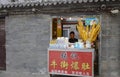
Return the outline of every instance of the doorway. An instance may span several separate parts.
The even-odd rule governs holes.
[[[6,37],[5,32],[5,18],[4,17],[0,17],[0,70],[6,70],[6,50],[5,45],[6,39],[5,35]]]

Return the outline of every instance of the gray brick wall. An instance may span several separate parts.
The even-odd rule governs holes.
[[[6,17],[6,46],[7,60],[6,58],[7,66],[7,70],[2,72],[0,72],[0,77],[48,77],[47,70],[47,50],[50,37],[50,23],[51,17],[49,15],[45,15],[39,14],[41,15],[22,15],[10,16]],[[109,15],[104,13],[104,14],[101,15],[102,28],[101,35],[101,52],[99,52],[100,54],[100,77],[119,77],[120,75],[120,52],[119,53],[120,47],[119,48],[120,42],[120,13],[116,15]]]
[[[120,13],[116,15],[112,15],[104,14],[102,16],[102,30],[101,34],[102,32],[101,37],[102,35],[101,39],[102,37],[101,42],[101,56],[99,57],[101,57],[100,61],[101,59],[100,63],[101,69],[100,67],[101,71],[100,69],[101,73],[101,77],[119,77],[120,75],[120,68],[119,64],[120,66],[120,60],[119,62],[120,58],[120,51],[119,53],[120,49]]]
[[[17,16],[12,16],[6,17],[6,50],[7,56],[6,54],[7,60],[6,58],[7,66],[7,72],[13,72],[13,74],[17,72],[35,73],[39,73],[43,74],[47,73],[47,49],[49,44],[50,36],[50,16],[46,15],[15,15]]]

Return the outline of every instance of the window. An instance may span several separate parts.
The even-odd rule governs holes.
[[[79,35],[78,30],[76,26],[78,23],[78,21],[81,17],[81,21],[82,19],[84,29],[86,29],[86,31],[88,26],[88,31],[90,31],[91,27],[92,29],[92,24],[95,23],[100,23],[100,16],[95,16],[97,15],[93,16],[89,16],[85,15],[87,16],[73,17],[65,17],[59,18],[61,17],[56,18],[58,17],[52,19],[52,34],[51,32],[52,39],[56,39],[58,36],[58,32],[60,34],[59,32],[61,32],[61,35],[63,37],[69,37],[69,33],[72,31],[74,31],[77,36],[75,36],[76,38],[81,39],[80,35],[79,37],[80,33]],[[93,48],[95,49],[95,53],[94,68],[94,75],[99,75],[99,57],[100,53],[99,55],[100,49],[100,37],[98,34],[96,37],[97,39],[92,43],[94,43]],[[59,23],[58,21],[59,19],[61,24],[57,24]],[[60,28],[61,30],[62,31],[59,30]]]

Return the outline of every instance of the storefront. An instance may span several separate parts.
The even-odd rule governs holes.
[[[1,9],[0,15],[3,20],[4,18],[6,37],[6,45],[4,45],[4,47],[6,46],[6,69],[7,69],[4,77],[8,76],[6,77],[13,76],[11,75],[14,71],[15,73],[14,74],[19,76],[19,72],[41,73],[44,66],[47,70],[48,69],[47,64],[49,64],[47,61],[47,57],[48,53],[47,53],[50,41],[59,37],[68,37],[67,40],[69,37],[69,33],[72,31],[76,32],[75,33],[75,38],[80,39],[82,35],[79,35],[79,31],[77,28],[78,21],[79,19],[83,19],[84,26],[89,28],[91,20],[95,20],[97,21],[95,22],[100,24],[100,31],[96,37],[96,42],[94,42],[94,48],[90,50],[85,50],[81,51],[82,49],[72,49],[74,47],[78,48],[77,47],[77,43],[76,46],[72,46],[71,45],[71,50],[65,50],[67,51],[71,51],[67,53],[70,59],[66,65],[71,65],[67,68],[72,68],[72,64],[70,55],[72,55],[71,52],[75,52],[80,51],[77,55],[81,55],[82,54],[80,53],[84,51],[89,52],[95,51],[94,56],[91,57],[90,55],[91,60],[90,65],[91,69],[88,67],[85,68],[81,67],[83,63],[83,67],[85,62],[82,62],[81,63],[79,67],[75,68],[79,71],[74,71],[79,75],[75,75],[77,76],[81,75],[90,76],[88,75],[97,76],[95,75],[102,77],[119,77],[119,51],[120,39],[119,35],[120,25],[119,27],[120,21],[119,23],[120,14],[119,12],[120,8],[119,1],[115,0],[89,0],[91,1],[85,0],[86,1],[80,0],[76,0],[54,1],[48,1],[38,2],[22,4],[23,3],[13,4],[1,5]],[[71,71],[67,71],[70,73],[64,75],[70,75],[72,76],[76,74],[71,75]],[[81,72],[87,69],[91,72]],[[65,58],[65,62],[62,59],[60,63],[63,61],[63,63],[67,62]],[[75,59],[76,63],[80,61]],[[59,71],[59,69],[64,71],[64,70],[60,68],[56,71]],[[80,68],[84,69],[83,70],[79,70],[77,69]],[[60,46],[63,47],[63,48],[68,46]],[[75,56],[76,54],[72,54]],[[47,71],[47,73],[51,71]],[[56,74],[58,73],[54,73],[52,74]],[[64,53],[64,50],[59,51],[63,51]],[[5,59],[5,55],[4,58],[2,59]],[[85,30],[87,30],[86,27]],[[90,49],[89,46],[88,49]],[[82,39],[84,38],[83,36]],[[59,45],[58,48],[60,47]],[[55,54],[57,53],[52,53]]]
[[[94,72],[97,76],[99,72],[99,65],[98,52],[100,51],[100,47],[98,47],[100,43],[100,30],[101,24],[100,26],[101,21],[100,20],[100,16],[98,15],[80,15],[80,17],[77,16],[69,17],[54,18],[52,19],[51,34],[51,39],[48,51],[49,59],[49,70],[50,74],[66,75],[79,76],[94,76]],[[79,39],[77,40],[79,41],[73,42],[71,43],[69,39],[71,38],[70,35],[71,32],[74,32],[75,34],[75,38]],[[77,59],[71,59],[71,55],[74,55],[74,57],[80,57]],[[73,65],[73,62],[77,63],[77,65],[71,67],[69,66]],[[88,59],[84,60],[83,55]],[[63,55],[63,58],[60,57]],[[52,62],[54,59],[54,63]],[[92,32],[93,34],[93,35],[91,34]],[[93,37],[93,38],[91,37],[92,35]],[[85,64],[86,62],[87,64],[87,65]],[[91,53],[91,58],[90,56]],[[53,65],[54,67],[51,66]],[[94,30],[96,31],[93,31]],[[87,33],[84,33],[85,32]],[[82,53],[84,54],[81,54]],[[89,55],[86,55],[87,54]],[[52,57],[53,56],[55,57]],[[64,58],[65,57],[67,58]],[[63,62],[65,63],[62,63]],[[86,65],[83,65],[84,64]],[[60,67],[62,68],[59,68]]]

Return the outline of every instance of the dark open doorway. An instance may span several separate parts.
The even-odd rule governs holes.
[[[6,68],[6,55],[5,42],[6,41],[5,36],[5,18],[4,17],[0,17],[0,70],[5,70]]]

